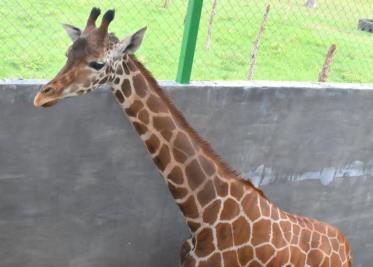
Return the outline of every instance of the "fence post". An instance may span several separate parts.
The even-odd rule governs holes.
[[[195,50],[198,33],[201,14],[203,2],[203,0],[189,0],[187,13],[185,22],[183,40],[180,54],[178,70],[177,74],[176,81],[183,84],[186,84],[190,82],[191,73],[192,69]]]

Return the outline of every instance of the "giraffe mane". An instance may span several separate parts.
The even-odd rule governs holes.
[[[154,89],[159,96],[166,104],[174,116],[179,120],[181,124],[191,135],[194,138],[202,145],[202,149],[206,152],[208,156],[217,160],[219,166],[223,171],[223,173],[237,180],[243,184],[254,189],[260,195],[266,199],[267,199],[262,190],[254,186],[250,180],[247,180],[241,177],[239,173],[231,168],[212,148],[210,144],[198,134],[196,130],[192,128],[181,112],[177,108],[167,94],[161,88],[156,80],[153,76],[151,72],[138,60],[135,55],[129,55],[132,60],[140,71],[144,76],[148,82],[150,86]]]

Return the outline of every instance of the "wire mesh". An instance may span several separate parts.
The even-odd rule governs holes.
[[[357,26],[360,19],[373,19],[373,0],[330,0],[326,1],[286,0],[258,1],[238,0],[206,0],[204,5],[195,60],[193,79],[198,80],[207,78],[213,80],[243,80],[247,78],[251,53],[268,3],[271,5],[267,23],[262,37],[257,55],[254,77],[257,80],[280,80],[317,81],[328,50],[332,44],[336,44],[337,49],[331,68],[328,81],[335,82],[373,82],[373,76],[371,72],[373,65],[373,33],[360,31]],[[216,7],[211,32],[211,48],[206,48],[209,20],[215,2]]]
[[[49,79],[53,77],[63,65],[65,61],[65,51],[70,43],[70,39],[61,27],[61,23],[68,23],[83,29],[91,9],[94,6],[100,7],[102,11],[112,8],[116,8],[116,16],[110,27],[110,31],[115,33],[121,39],[143,27],[149,26],[143,44],[137,55],[153,72],[158,79],[175,79],[179,54],[182,39],[185,13],[187,8],[187,1],[153,0],[113,0],[109,1],[73,0],[57,0],[53,1],[37,0],[0,0],[0,18],[1,22],[0,35],[0,78]]]
[[[329,82],[373,82],[371,71],[373,67],[373,33],[359,30],[357,26],[360,19],[373,19],[373,0],[331,0],[327,1],[315,0],[205,0],[202,15],[192,76],[193,80],[246,80],[253,47],[267,4],[272,4],[257,54],[254,76],[254,80],[283,80],[316,81],[329,48],[332,44],[336,44],[336,52],[328,78]],[[63,64],[65,51],[70,41],[59,23],[69,23],[82,28],[92,6],[98,6],[103,10],[116,7],[116,18],[109,29],[122,38],[147,24],[148,30],[142,47],[137,55],[153,73],[157,79],[173,80],[176,75],[188,0],[113,0],[109,1],[73,0],[38,1],[34,0],[1,0],[0,5],[0,18],[2,27],[0,29],[0,78],[52,78]],[[208,32],[210,35],[210,45],[207,49]],[[211,20],[211,13],[215,14]],[[311,2],[316,2],[314,7]]]

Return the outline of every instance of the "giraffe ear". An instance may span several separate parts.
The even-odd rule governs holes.
[[[122,41],[123,46],[121,47],[122,53],[134,54],[137,51],[141,44],[143,40],[144,34],[147,29],[147,27],[144,27],[136,32],[130,36],[129,36]]]
[[[67,24],[62,24],[62,25],[66,32],[69,36],[70,38],[73,42],[80,37],[81,33],[81,30],[78,28],[74,26]]]

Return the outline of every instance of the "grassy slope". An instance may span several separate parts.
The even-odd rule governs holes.
[[[317,9],[309,10],[303,7],[303,1],[288,0],[284,1],[274,0],[267,28],[264,35],[261,48],[258,55],[255,79],[276,80],[316,80],[327,50],[332,43],[337,43],[337,53],[329,80],[337,82],[373,82],[373,76],[370,69],[373,65],[373,34],[363,33],[356,30],[357,19],[373,14],[373,0],[356,1],[346,0],[338,0],[322,1]],[[97,1],[81,0],[74,1],[70,0],[39,1],[33,0],[1,0],[0,5],[0,22],[3,27],[0,31],[0,78],[51,78],[64,63],[64,52],[70,42],[59,24],[63,21],[77,25],[83,25],[91,7],[97,4]],[[218,1],[218,8],[214,26],[212,48],[208,51],[204,48],[207,31],[207,22],[212,0],[206,0],[202,18],[193,79],[198,80],[222,80],[245,79],[252,43],[255,38],[263,13],[265,1],[233,0]],[[131,1],[113,0],[104,2],[99,6],[104,9],[114,6],[117,10],[117,18],[110,28],[121,37],[145,25],[150,26],[143,46],[139,52],[139,56],[152,71],[158,79],[174,79],[176,71],[183,28],[184,12],[186,8],[186,0],[174,0],[168,9],[160,8],[162,0],[141,0]]]

